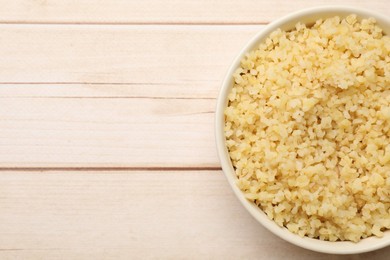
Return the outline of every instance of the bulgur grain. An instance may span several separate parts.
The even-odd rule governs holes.
[[[234,74],[234,83],[225,112],[225,128],[226,144],[238,179],[237,184],[248,199],[254,202],[276,223],[299,235],[331,241],[342,240],[358,241],[363,238],[374,235],[380,237],[390,226],[390,38],[384,34],[373,18],[359,20],[356,15],[350,15],[344,19],[337,16],[317,21],[311,28],[299,22],[292,31],[276,30],[261,44],[242,59],[241,65]]]

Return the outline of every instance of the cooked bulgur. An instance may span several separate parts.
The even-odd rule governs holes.
[[[276,30],[262,43],[242,59],[241,65],[234,73],[234,85],[228,97],[229,101],[225,113],[225,133],[228,150],[238,179],[237,184],[248,199],[254,202],[276,223],[299,235],[331,241],[342,240],[358,241],[363,238],[374,235],[381,237],[384,231],[390,228],[390,78],[390,40],[372,18],[359,20],[356,15],[350,15],[344,19],[334,17],[318,21],[309,27],[299,22],[292,31]]]

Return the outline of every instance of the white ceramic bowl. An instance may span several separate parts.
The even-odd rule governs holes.
[[[227,178],[229,183],[239,200],[255,219],[257,219],[262,225],[275,234],[285,240],[298,246],[315,251],[327,253],[340,254],[352,254],[366,252],[385,247],[390,245],[390,230],[386,231],[384,237],[380,238],[374,237],[363,239],[357,243],[345,241],[339,242],[335,242],[323,241],[306,237],[303,238],[279,226],[273,221],[269,219],[263,211],[259,209],[256,205],[245,198],[242,192],[236,185],[237,178],[233,169],[225,143],[224,128],[224,110],[227,105],[227,97],[232,87],[233,81],[233,72],[240,66],[240,61],[246,53],[255,48],[258,44],[266,39],[270,33],[279,28],[283,30],[292,30],[297,22],[301,22],[307,24],[311,24],[321,18],[326,18],[336,16],[345,17],[350,14],[356,14],[358,19],[372,17],[376,19],[379,26],[384,30],[385,34],[390,35],[390,18],[370,11],[365,10],[339,6],[325,6],[308,9],[293,13],[271,23],[262,30],[243,48],[230,67],[224,81],[217,101],[216,118],[216,123],[215,127],[217,148],[223,171]]]

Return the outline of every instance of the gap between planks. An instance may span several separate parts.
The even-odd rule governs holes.
[[[61,171],[69,172],[72,171],[113,171],[117,172],[130,171],[220,171],[223,169],[220,167],[0,167],[0,173],[6,171],[13,171],[17,172],[22,171],[38,172]]]
[[[9,84],[16,85],[66,85],[158,85],[168,85],[166,84],[175,85],[181,85],[178,83],[157,83],[153,82],[149,83],[143,82],[0,82],[0,85],[11,85]]]
[[[147,26],[151,25],[164,26],[234,26],[257,25],[266,25],[270,22],[265,21],[255,22],[179,22],[181,21],[175,22],[91,22],[75,21],[69,22],[65,21],[53,22],[45,22],[23,21],[1,21],[0,25],[4,24],[9,25],[79,25],[100,26],[102,25],[107,26]]]
[[[216,100],[216,98],[202,97],[168,97],[148,96],[119,96],[121,97],[115,96],[97,96],[93,97],[77,96],[25,96],[21,97],[15,96],[0,96],[0,99],[21,98],[42,99],[52,98],[53,99],[151,99],[172,100]],[[205,112],[201,112],[204,113],[214,113],[214,111],[207,111]]]

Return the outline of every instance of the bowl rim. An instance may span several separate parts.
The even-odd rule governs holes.
[[[281,238],[297,246],[314,251],[333,254],[354,254],[367,252],[383,248],[390,245],[390,230],[386,231],[384,237],[378,238],[373,236],[362,240],[356,243],[348,241],[336,241],[338,242],[323,241],[306,237],[301,237],[279,226],[253,203],[247,200],[242,192],[236,185],[236,176],[232,166],[225,142],[224,129],[224,110],[227,104],[227,96],[231,89],[232,85],[232,76],[235,70],[239,65],[241,60],[247,52],[253,49],[256,45],[267,37],[272,32],[278,28],[282,28],[288,26],[293,27],[296,22],[306,18],[316,19],[325,18],[337,15],[355,14],[359,17],[372,17],[376,19],[379,25],[383,24],[390,29],[390,18],[378,13],[369,10],[347,6],[333,5],[328,5],[304,9],[291,13],[276,20],[270,23],[256,34],[240,51],[231,64],[224,78],[217,100],[215,118],[215,137],[218,155],[224,174],[237,198],[250,214],[267,229]]]

